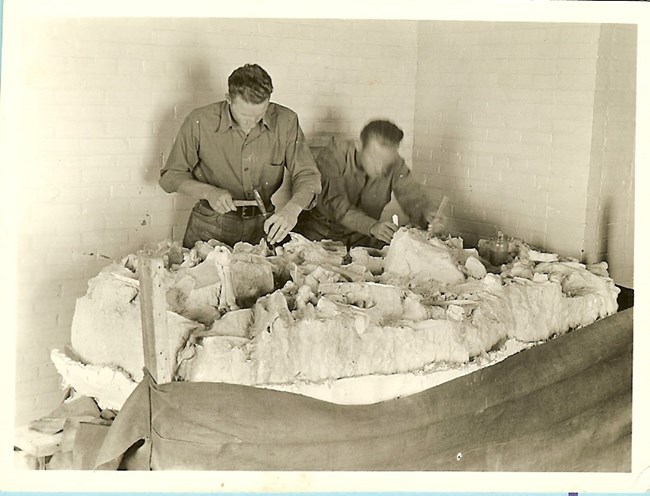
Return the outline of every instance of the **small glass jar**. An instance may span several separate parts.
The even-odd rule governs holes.
[[[509,256],[509,243],[505,238],[503,232],[499,230],[498,233],[497,238],[492,244],[490,252],[490,263],[495,266],[499,266],[503,264],[507,263]]]

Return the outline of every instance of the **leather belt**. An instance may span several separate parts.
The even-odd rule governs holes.
[[[239,216],[243,218],[249,218],[256,217],[262,215],[262,213],[259,208],[255,205],[247,205],[245,206],[239,206],[236,210],[231,212],[231,213]]]
[[[255,205],[248,205],[244,206],[240,206],[234,211],[227,212],[227,214],[234,215],[243,218],[251,218],[264,215],[263,214],[260,209]],[[273,210],[267,213],[269,217],[273,212]]]

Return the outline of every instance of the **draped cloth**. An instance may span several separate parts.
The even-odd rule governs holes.
[[[633,307],[602,320],[512,356],[499,363],[413,395],[371,405],[339,405],[295,394],[232,384],[175,382],[157,385],[148,373],[129,398],[103,440],[92,468],[150,470],[283,470],[318,471],[322,470],[393,471],[461,470],[474,471],[631,471],[632,325]]]

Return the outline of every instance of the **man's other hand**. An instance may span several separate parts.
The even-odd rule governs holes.
[[[393,223],[389,221],[375,223],[370,229],[370,234],[377,239],[386,243],[390,243],[394,234],[398,230],[398,226]]]
[[[267,234],[267,239],[270,244],[274,244],[282,241],[295,226],[299,215],[302,209],[296,205],[290,202],[289,202],[279,209],[264,222],[264,230]]]
[[[207,200],[212,208],[217,214],[221,215],[231,211],[235,211],[237,207],[235,205],[231,193],[226,190],[218,188],[214,188],[206,197]]]

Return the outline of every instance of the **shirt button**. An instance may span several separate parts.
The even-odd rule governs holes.
[[[250,169],[247,167],[243,169],[245,170],[244,171],[246,172]]]

